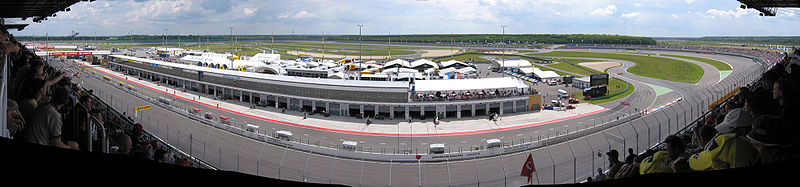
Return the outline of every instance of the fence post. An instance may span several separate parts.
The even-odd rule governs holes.
[[[554,160],[552,154],[551,149],[548,145],[548,151],[551,159],[553,171],[553,184],[557,184],[555,182],[556,173],[555,175],[555,164],[556,164]]]
[[[665,108],[661,110],[661,114],[662,112],[663,114],[668,121],[668,125],[667,123],[668,129],[668,134],[671,134],[671,120],[666,113],[666,109],[668,108]]]
[[[592,145],[588,139],[588,136],[586,135],[584,135],[584,138],[587,142],[590,148],[589,152],[590,154],[593,153],[593,149],[594,149]],[[590,168],[590,172],[589,172],[591,176],[591,173],[593,173],[593,169],[591,168],[595,168],[595,158],[593,154],[592,155],[592,167]]]
[[[632,127],[635,132],[636,144],[636,152],[640,151],[639,150],[639,148],[638,150],[640,144],[639,139],[639,135],[638,131],[632,123],[632,120],[631,120],[629,121],[628,121],[630,126]]]
[[[642,120],[648,129],[648,141],[647,146],[650,146],[651,145],[650,140],[651,142],[651,127],[650,129],[649,124],[646,123],[646,121],[645,117],[643,117],[639,119],[643,119]]]
[[[572,155],[573,155],[573,183],[577,183],[577,158],[571,146],[571,141],[567,141],[569,147]]]
[[[309,163],[311,154],[313,154],[313,151],[310,151],[308,157],[307,156],[307,161],[304,167],[303,174],[303,182],[307,182],[306,171],[307,171],[308,163]]]
[[[617,129],[619,133],[620,131],[620,136],[622,136],[623,141],[623,145],[622,149],[621,149],[623,153],[623,157],[621,158],[625,158],[627,151],[625,151],[627,148],[626,141],[626,137],[625,139],[624,133],[622,133],[619,127],[620,126],[616,126],[616,130]]]
[[[389,176],[389,186],[391,187],[392,177],[392,170],[393,160],[390,160]],[[448,166],[448,170],[449,172],[449,168]]]

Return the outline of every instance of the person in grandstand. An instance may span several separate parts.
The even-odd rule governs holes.
[[[761,163],[766,164],[796,158],[799,156],[797,151],[793,150],[791,138],[792,137],[793,127],[788,124],[785,119],[775,115],[764,115],[758,117],[750,132],[746,135],[760,155]]]
[[[75,141],[63,142],[62,139],[62,130],[63,124],[60,112],[58,111],[68,104],[70,97],[64,88],[60,88],[55,90],[55,95],[53,96],[48,104],[37,107],[32,116],[30,125],[28,130],[24,131],[25,134],[24,139],[26,142],[57,147],[78,150],[78,145]]]
[[[753,123],[752,117],[743,112],[741,109],[732,109],[726,116],[724,121],[715,128],[720,133],[707,144],[702,152],[692,155],[689,159],[689,164],[691,169],[699,171],[712,170],[718,170],[734,168],[746,167],[758,164],[759,160],[757,151],[746,137],[750,130]]]

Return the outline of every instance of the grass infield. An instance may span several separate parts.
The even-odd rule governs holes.
[[[630,61],[637,64],[632,67],[628,68],[628,72],[638,75],[653,78],[671,81],[687,83],[696,83],[701,79],[704,72],[700,66],[684,61],[659,57],[636,55],[616,54],[585,52],[563,51],[556,51],[552,52],[535,54],[538,56],[574,57],[616,59]]]
[[[697,61],[706,63],[711,65],[715,67],[719,70],[732,70],[731,66],[723,62],[716,60],[707,58],[697,57],[685,56],[677,55],[661,54],[661,56],[667,56],[671,57],[682,58]]]

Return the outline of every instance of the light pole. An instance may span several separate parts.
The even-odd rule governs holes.
[[[230,28],[231,41],[234,45],[234,47],[235,47],[233,52],[232,52],[235,56],[237,48],[233,38],[233,31],[232,33],[233,28],[232,26],[228,28]],[[231,64],[229,68],[233,68],[234,67],[233,65],[233,61],[231,61]]]
[[[506,67],[504,66],[505,56],[505,51],[503,47],[501,47],[502,51],[502,55],[503,54],[501,58],[502,58],[502,65],[501,70],[502,70]],[[501,25],[502,31],[502,36],[501,45],[504,44],[504,31],[507,26],[503,25],[502,27]],[[500,74],[504,77],[505,72]]]
[[[359,58],[358,79],[361,80],[361,75],[360,71],[362,62],[362,29],[363,25],[358,24],[360,25],[356,25],[359,27]]]

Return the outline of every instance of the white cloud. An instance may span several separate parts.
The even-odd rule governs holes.
[[[600,8],[595,10],[590,13],[592,15],[601,16],[605,16],[613,14],[617,9],[615,5],[608,5],[604,8]]]
[[[309,12],[302,10],[304,11],[301,11],[294,15],[293,18],[298,19],[300,19],[312,17],[315,15],[312,13],[307,13]]]
[[[635,18],[641,13],[637,12],[631,12],[633,13],[623,14],[621,15],[622,17],[627,18]]]
[[[685,0],[683,1],[687,4],[690,4],[694,2],[696,0]]]
[[[679,17],[675,14],[673,14],[669,17],[676,19]]]
[[[639,3],[635,3],[634,6],[638,7],[642,7],[643,5]]]
[[[725,11],[723,11],[715,9],[710,9],[706,11],[706,13],[711,15],[712,18],[721,17],[730,17],[732,16],[738,18],[744,15],[748,15],[748,11],[744,9],[736,9],[736,11],[731,10]]]
[[[258,8],[245,8],[244,10],[244,14],[247,15],[251,15],[256,11],[257,11]]]

